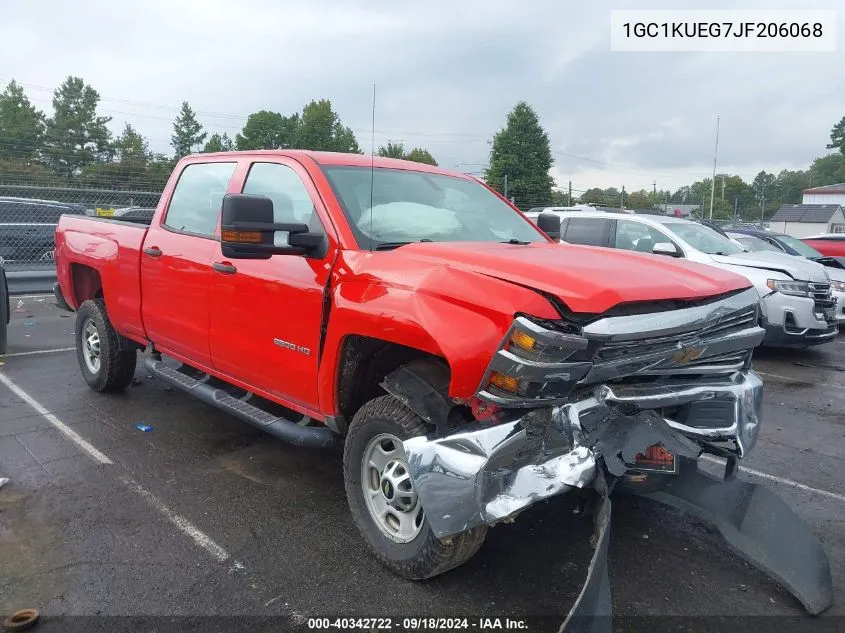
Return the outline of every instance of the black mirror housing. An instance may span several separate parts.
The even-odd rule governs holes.
[[[221,214],[221,249],[223,256],[232,259],[268,259],[275,254],[301,255],[318,250],[325,251],[326,239],[324,235],[310,234],[308,225],[300,223],[274,223],[273,201],[265,196],[245,194],[226,194],[223,198]],[[287,246],[279,246],[275,244],[275,236],[276,232],[286,232],[288,235]]]
[[[550,213],[539,213],[537,220],[537,224],[538,228],[551,238],[559,241],[561,238],[561,219],[556,214]]]

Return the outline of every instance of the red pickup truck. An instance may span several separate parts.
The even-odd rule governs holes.
[[[575,610],[595,608],[593,597],[606,590],[609,493],[615,487],[647,495],[713,519],[711,485],[722,485],[730,519],[745,518],[732,544],[741,550],[753,522],[746,498],[760,488],[732,476],[737,461],[752,449],[759,431],[762,382],[750,368],[753,349],[762,341],[757,293],[745,278],[705,266],[645,254],[555,243],[560,220],[549,214],[535,225],[482,181],[435,167],[393,159],[303,151],[256,151],[196,155],[179,161],[151,221],[62,216],[55,235],[59,302],[77,312],[76,341],[80,370],[94,391],[122,390],[133,378],[138,350],[149,350],[146,367],[153,375],[286,441],[313,447],[342,446],[345,483],[351,513],[368,546],[385,565],[407,578],[424,579],[460,565],[479,550],[489,525],[509,520],[541,499],[568,492],[584,495],[596,521],[597,547],[587,586]],[[728,458],[727,479],[712,478],[695,468],[701,451]],[[766,570],[778,575],[778,560],[766,560]],[[789,511],[781,502],[764,520]]]

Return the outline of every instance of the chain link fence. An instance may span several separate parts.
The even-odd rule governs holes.
[[[103,216],[142,215],[153,211],[162,192],[154,191],[132,191],[113,189],[85,189],[70,187],[44,187],[32,185],[0,184],[0,257],[6,270],[42,269],[52,265],[56,227],[62,214],[76,215]]]
[[[0,261],[9,279],[10,291],[29,292],[49,290],[55,275],[55,231],[62,214],[112,217],[131,216],[151,217],[160,196],[160,191],[149,191],[43,186],[0,183]]]

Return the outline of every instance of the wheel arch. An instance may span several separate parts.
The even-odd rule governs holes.
[[[452,370],[445,358],[427,351],[374,337],[354,334],[349,334],[343,339],[338,357],[337,379],[335,383],[336,422],[339,432],[344,433],[355,414],[365,403],[379,396],[389,394],[394,395],[420,415],[419,405],[413,406],[408,394],[402,393],[398,385],[403,380],[403,368],[414,367],[414,374],[428,380],[446,398]],[[421,415],[425,419],[430,416]]]

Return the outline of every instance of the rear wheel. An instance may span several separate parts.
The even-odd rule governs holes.
[[[486,535],[486,525],[440,541],[432,532],[411,479],[402,444],[403,440],[427,434],[428,429],[423,420],[391,395],[374,398],[362,407],[353,418],[345,443],[344,456],[344,473],[347,496],[353,518],[369,547],[378,560],[400,576],[411,579],[423,579],[441,574],[464,563],[478,551]]]
[[[119,336],[109,321],[105,306],[101,299],[84,301],[77,312],[75,332],[77,355],[81,371],[86,381],[93,390],[100,392],[110,392],[122,390],[131,383],[136,368],[137,354],[136,350],[119,350]]]

